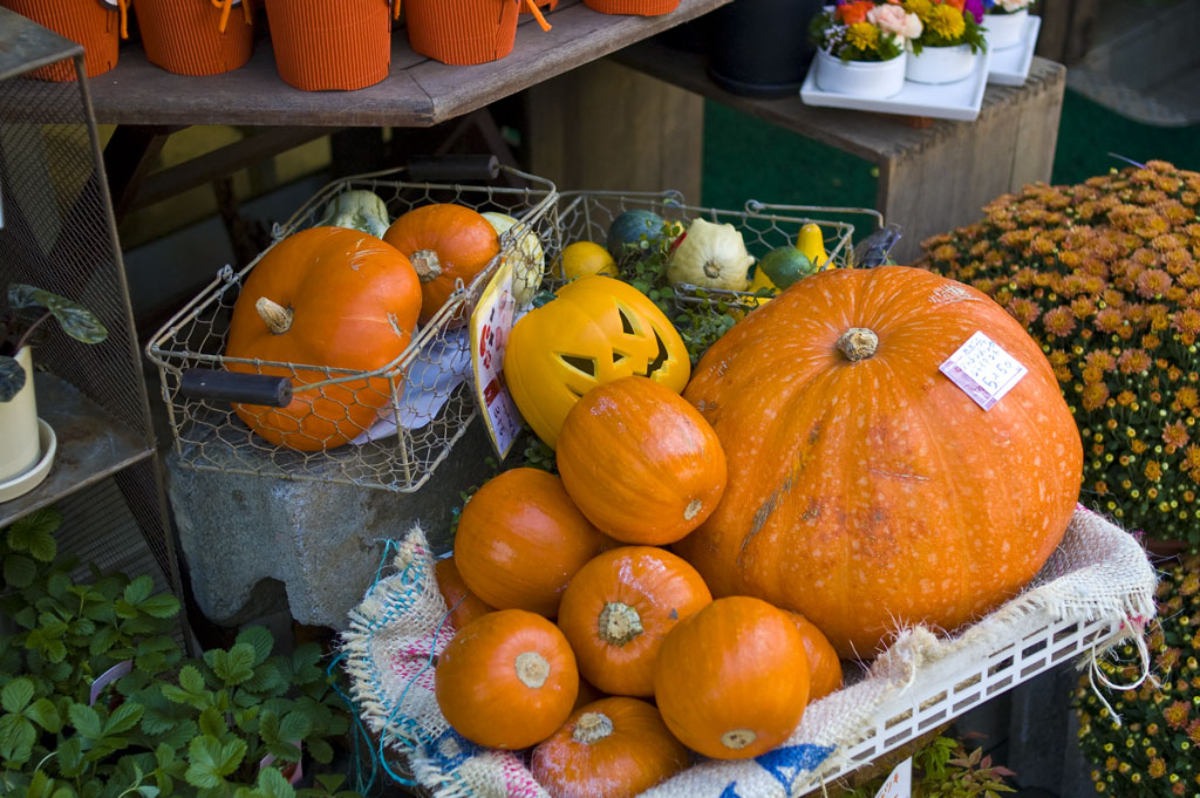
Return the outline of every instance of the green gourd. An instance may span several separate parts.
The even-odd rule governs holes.
[[[784,246],[771,251],[759,261],[758,268],[764,272],[778,289],[785,290],[796,282],[817,272],[818,266],[804,254],[794,247]]]
[[[656,244],[664,238],[663,229],[666,220],[654,212],[642,209],[633,209],[622,213],[615,218],[609,228],[606,243],[606,248],[615,261],[620,262],[631,257],[633,253],[645,253],[654,249]],[[646,236],[646,241],[642,242],[642,236]]]

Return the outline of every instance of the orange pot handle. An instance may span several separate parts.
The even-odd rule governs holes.
[[[552,26],[546,21],[539,8],[535,0],[525,0],[526,4],[543,31],[550,31]]]
[[[400,16],[401,8],[401,0],[392,0],[393,4],[393,21],[399,20]]]
[[[127,27],[129,6],[132,0],[118,0],[118,6],[120,17],[120,39],[128,39],[128,31]]]
[[[226,32],[228,22],[231,12],[233,0],[211,0],[212,5],[222,11],[219,26],[219,32],[223,34]],[[250,8],[250,0],[242,0],[242,5],[244,18],[247,25],[252,24],[252,12]]]

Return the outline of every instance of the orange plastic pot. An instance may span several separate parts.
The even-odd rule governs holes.
[[[415,52],[448,64],[469,65],[491,62],[507,56],[513,50],[519,13],[524,10],[535,14],[544,30],[549,28],[534,0],[405,0],[404,4],[410,43]]]
[[[391,5],[389,0],[265,0],[277,68],[283,80],[294,87],[308,91],[360,89],[379,83],[388,76],[391,58]]]
[[[680,0],[584,0],[586,6],[601,13],[612,14],[651,16],[664,15],[672,12],[678,7]]]
[[[84,65],[88,78],[106,73],[118,64],[119,39],[127,37],[127,19],[129,0],[20,0],[0,0],[1,5],[85,47]],[[65,61],[41,68],[31,73],[32,77],[49,81],[68,82],[76,80],[76,70],[71,62]]]
[[[235,5],[233,0],[138,0],[136,10],[144,47],[149,61],[172,73],[197,76],[221,74],[241,67],[250,59],[253,49],[253,27],[250,0]]]

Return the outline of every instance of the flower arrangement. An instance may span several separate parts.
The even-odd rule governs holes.
[[[878,4],[870,0],[839,0],[838,5],[816,16],[810,25],[810,38],[817,47],[845,62],[854,61],[889,61],[903,54],[906,40],[922,35],[921,20],[914,14],[906,12],[899,4],[889,3]]]
[[[1192,549],[1200,551],[1200,354],[1197,350],[1200,322],[1200,173],[1180,170],[1165,162],[1155,162],[1094,178],[1073,187],[1027,186],[1021,194],[1005,194],[986,207],[983,221],[924,242],[931,269],[972,285],[991,296],[1023,324],[1044,348],[1079,426],[1086,450],[1081,501],[1155,537],[1188,541]]]
[[[981,26],[985,11],[984,0],[903,0],[902,7],[908,13],[914,14],[920,20],[922,27],[921,34],[910,39],[910,47],[915,54],[919,55],[925,47],[949,47],[961,45],[969,45],[973,54],[986,48],[984,30]]]
[[[1175,565],[1158,586],[1158,617],[1148,628],[1153,675],[1138,688],[1120,692],[1106,691],[1105,698],[1122,719],[1120,725],[1090,688],[1088,677],[1083,677],[1073,699],[1080,722],[1079,743],[1084,756],[1096,766],[1091,775],[1096,791],[1126,798],[1150,798],[1200,795],[1200,662],[1200,557],[1193,556]],[[1100,667],[1111,682],[1131,684],[1138,678],[1137,655],[1132,645],[1123,647],[1120,662],[1102,662]]]

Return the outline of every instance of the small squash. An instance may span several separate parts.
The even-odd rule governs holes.
[[[786,289],[796,282],[817,272],[819,267],[802,252],[794,247],[785,247],[775,248],[761,259],[758,265],[758,272],[766,276],[774,286],[781,290]]]
[[[802,635],[808,668],[810,684],[809,703],[818,700],[841,688],[843,684],[843,671],[836,651],[830,642],[818,628],[800,614],[788,611],[789,615]]]
[[[545,266],[545,254],[536,232],[525,225],[523,229],[519,228],[520,237],[516,244],[516,249],[520,252],[520,256],[514,265],[513,280],[513,295],[518,307],[527,307],[543,281]],[[501,237],[520,222],[510,215],[496,212],[485,212],[481,215],[489,222]]]
[[[393,247],[363,232],[337,227],[319,227],[300,231],[269,248],[247,278],[233,310],[225,357],[280,362],[374,372],[396,360],[406,350],[416,326],[421,300],[417,276],[407,258]],[[240,419],[267,442],[307,453],[342,446],[369,428],[391,396],[388,378],[353,380],[306,391],[304,386],[330,379],[324,371],[229,362],[229,371],[289,377],[296,389],[291,404],[281,408],[242,404],[232,406]]]
[[[460,629],[477,618],[494,611],[494,608],[483,602],[468,589],[457,568],[453,557],[437,560],[435,567],[435,575],[439,591],[446,603],[449,614],[447,622],[454,630]]]
[[[687,749],[672,736],[655,707],[642,700],[615,696],[592,703],[573,713],[563,727],[533,750],[531,766],[533,776],[552,798],[632,798],[684,769],[688,763]]]
[[[741,233],[731,223],[717,224],[697,217],[692,222],[683,238],[669,258],[667,268],[667,279],[673,286],[682,283],[705,288],[744,291],[749,286],[748,271],[754,260],[747,250]]]
[[[579,241],[569,245],[562,251],[562,272],[565,280],[570,281],[583,277],[598,274],[617,277],[618,273],[615,261],[605,248],[593,242],[587,241]]]
[[[619,214],[612,222],[607,233],[606,246],[609,253],[617,263],[633,258],[643,257],[649,251],[660,244],[664,238],[663,229],[666,223],[663,217],[651,211],[643,209],[632,209]]]
[[[672,391],[651,380],[634,376],[603,384],[586,393],[568,413],[558,440],[557,463],[566,490],[586,517],[607,535],[621,542],[645,545],[665,545],[678,541],[700,525],[715,511],[727,485],[725,456],[714,431],[695,408]]]
[[[520,468],[504,472],[483,485],[464,507],[457,530],[454,547],[455,562],[468,589],[488,605],[502,609],[519,608],[548,617],[556,616],[560,599],[570,580],[589,560],[613,545],[612,541],[597,530],[575,507],[558,477],[538,469]]]
[[[519,610],[505,610],[484,615],[459,631],[439,656],[435,672],[435,698],[444,717],[459,734],[482,746],[512,750],[528,747],[548,738],[570,715],[578,690],[578,674],[573,653],[559,629],[541,616]]]
[[[783,743],[799,723],[808,699],[809,680],[802,636],[787,613],[755,598],[737,596],[716,600],[675,627],[665,638],[655,665],[655,698],[667,726],[686,746],[706,756],[719,759],[741,759],[759,756]]]
[[[830,268],[834,268],[837,264],[830,263],[824,245],[824,235],[819,225],[812,223],[802,225],[797,240],[796,249],[803,253],[819,272]]]
[[[388,230],[383,238],[408,257],[420,278],[423,298],[419,322],[426,325],[446,303],[455,291],[456,281],[461,280],[464,286],[469,285],[478,273],[485,269],[499,252],[499,238],[493,226],[481,214],[467,207],[451,204],[435,204],[416,208],[399,217]],[[453,323],[461,325],[466,319],[458,319]]]
[[[385,236],[390,225],[387,204],[373,191],[359,189],[343,192],[334,197],[326,206],[324,217],[315,226],[343,227],[363,232],[381,239]]]
[[[581,674],[603,692],[616,695],[650,696],[654,694],[654,663],[663,639],[676,624],[697,612],[712,601],[711,594],[697,571],[676,555],[654,547],[630,546],[618,548],[597,556],[577,573],[566,590],[559,610],[558,623],[575,651]]]

